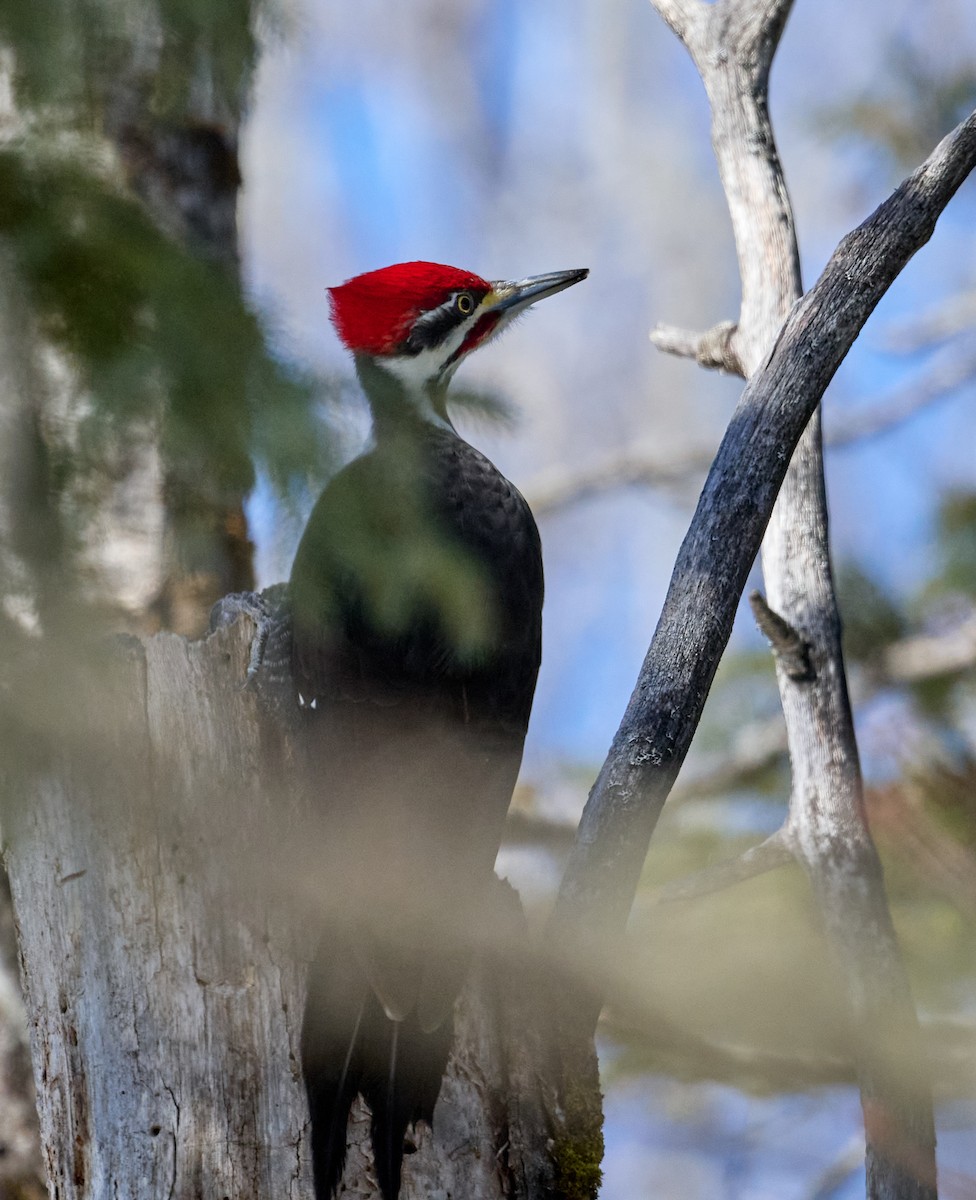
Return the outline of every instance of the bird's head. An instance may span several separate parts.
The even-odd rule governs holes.
[[[554,294],[586,278],[588,269],[561,271],[510,282],[490,282],[470,272],[448,266],[419,261],[399,264],[362,274],[330,289],[332,318],[340,338],[361,365],[368,362],[396,380],[410,398],[441,397],[456,368],[469,353],[493,337],[536,301]]]

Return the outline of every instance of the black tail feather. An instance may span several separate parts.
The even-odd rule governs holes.
[[[348,1114],[357,1093],[362,1094],[372,1113],[371,1133],[377,1179],[384,1200],[398,1200],[406,1127],[419,1120],[431,1123],[453,1036],[453,1020],[449,1017],[433,1033],[422,1030],[414,1012],[400,1023],[389,1020],[353,956],[333,940],[323,946],[311,967],[302,1042],[303,1071],[309,1100],[316,1200],[332,1200],[345,1166]]]
[[[364,1035],[364,1061],[360,1089],[372,1113],[372,1140],[378,1182],[384,1200],[398,1200],[406,1127],[419,1120],[431,1123],[453,1036],[453,1021],[449,1018],[433,1034],[421,1030],[414,1012],[400,1023],[390,1022],[372,994],[366,1005],[378,1019],[370,1031],[375,1036],[367,1043]]]
[[[362,1028],[366,1006],[370,998],[365,981],[357,969],[351,969],[350,956],[339,954],[333,961],[324,944],[311,965],[302,1033],[302,1064],[310,1111],[313,1167],[317,1200],[330,1200],[341,1178],[346,1159],[346,1132],[350,1108],[359,1090],[362,1071]]]

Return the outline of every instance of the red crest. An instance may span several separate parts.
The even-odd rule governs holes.
[[[415,261],[391,266],[359,275],[329,290],[332,321],[344,345],[353,352],[375,355],[389,354],[406,338],[418,315],[443,303],[451,293],[467,289],[483,293],[490,290],[490,283],[475,274],[452,267],[423,261]]]

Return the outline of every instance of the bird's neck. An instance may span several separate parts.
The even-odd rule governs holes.
[[[373,419],[374,436],[378,442],[413,434],[419,436],[432,429],[455,431],[447,412],[447,383],[424,380],[410,380],[379,364],[374,358],[358,354],[355,359],[357,375],[369,403]]]

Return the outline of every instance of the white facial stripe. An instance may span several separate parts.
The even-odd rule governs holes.
[[[450,423],[433,408],[429,386],[434,383],[448,383],[466,354],[460,355],[453,361],[448,362],[459,349],[472,329],[485,314],[485,306],[483,301],[462,323],[454,327],[437,346],[424,349],[414,355],[385,355],[374,360],[378,366],[395,376],[403,387],[406,396],[423,419],[443,428],[451,428]],[[487,340],[491,340],[528,306],[529,302],[500,313],[497,323]],[[454,307],[455,295],[443,304],[422,316],[419,321],[436,321]]]

